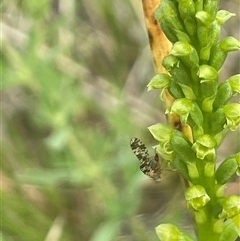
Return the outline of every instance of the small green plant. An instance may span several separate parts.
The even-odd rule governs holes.
[[[219,40],[221,26],[235,14],[229,12],[225,10],[219,10],[219,0],[162,0],[160,5],[155,12],[155,16],[168,39],[172,42],[173,46],[169,55],[164,58],[162,64],[168,73],[157,74],[148,85],[148,90],[155,89],[167,90],[175,99],[171,107],[167,109],[166,113],[179,115],[182,126],[190,126],[192,133],[191,140],[182,132],[167,124],[159,123],[149,127],[150,132],[159,143],[156,148],[157,152],[161,155],[168,164],[179,171],[189,184],[185,192],[185,198],[187,202],[187,206],[193,213],[196,225],[196,236],[198,241],[234,241],[240,234],[240,196],[234,195],[226,196],[224,193],[227,182],[235,175],[240,175],[240,153],[233,154],[224,160],[217,169],[216,165],[217,157],[216,152],[228,130],[234,131],[240,123],[240,103],[229,103],[233,95],[240,93],[240,74],[229,77],[226,81],[219,82],[219,74],[228,53],[240,49],[240,42],[232,36]],[[160,224],[156,229],[157,234],[161,241],[171,241],[175,240],[188,241],[193,240],[190,236],[172,224]]]

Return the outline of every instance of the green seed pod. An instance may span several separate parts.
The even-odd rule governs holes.
[[[213,103],[213,110],[217,110],[220,107],[224,105],[230,100],[233,95],[232,87],[231,87],[230,83],[226,81],[226,82],[220,84],[217,90],[216,98],[215,99]]]
[[[216,174],[215,174],[217,182],[221,185],[225,184],[226,183],[235,175],[238,168],[237,160],[236,159],[236,155],[234,155],[229,157],[221,163],[216,171]]]

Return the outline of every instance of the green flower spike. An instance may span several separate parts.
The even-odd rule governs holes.
[[[194,185],[190,187],[185,191],[185,199],[187,200],[188,206],[188,207],[193,209],[197,211],[198,210],[202,209],[210,200],[210,198],[207,194],[205,188],[199,185]]]
[[[199,159],[203,159],[205,158],[210,161],[214,161],[216,156],[215,149],[215,147],[217,144],[216,140],[211,136],[207,134],[203,134],[205,135],[200,136],[193,145],[192,148],[196,153],[196,155]]]

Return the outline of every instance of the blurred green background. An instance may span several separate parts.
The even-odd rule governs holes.
[[[165,122],[164,109],[156,91],[146,92],[146,85],[154,73],[150,50],[143,17],[141,1],[83,0],[78,1],[72,0],[1,0],[1,85],[2,89],[1,100],[1,155],[2,159],[1,174],[2,190],[1,237],[3,241],[111,241],[153,241],[157,240],[154,228],[161,222],[168,221],[179,223],[188,229],[189,224],[181,223],[182,211],[183,201],[178,177],[170,175],[160,184],[155,184],[139,171],[139,163],[129,147],[130,137],[137,136],[147,143],[152,153],[151,146],[156,144],[148,132],[146,127],[157,122]],[[232,53],[222,74],[223,79],[239,71],[239,56]],[[229,136],[219,154],[222,158],[236,149],[238,145],[236,137]],[[239,37],[238,16],[224,28],[223,35],[232,35]],[[239,8],[237,0],[225,4],[224,8],[233,11]]]

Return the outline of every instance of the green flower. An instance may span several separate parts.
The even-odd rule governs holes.
[[[210,198],[207,194],[205,188],[199,185],[193,185],[186,190],[185,195],[185,199],[187,200],[188,206],[188,207],[193,209],[195,210],[199,210],[205,206],[210,200]]]
[[[156,231],[157,235],[161,241],[194,241],[191,238],[184,233],[179,230],[175,225],[166,223],[168,224],[163,224],[159,225],[156,227]]]
[[[196,155],[199,159],[203,159],[205,158],[212,161],[215,159],[216,155],[215,151],[215,147],[217,144],[216,140],[211,136],[207,134],[203,134],[205,135],[200,136],[193,145],[192,148],[196,153]]]
[[[231,103],[224,106],[224,113],[226,117],[227,121],[227,122],[224,126],[224,128],[228,128],[233,131],[235,130],[240,123],[240,104],[236,103]]]
[[[223,209],[221,213],[219,214],[219,218],[232,218],[240,214],[240,196],[235,195],[231,195],[226,197],[221,201],[223,208]]]

